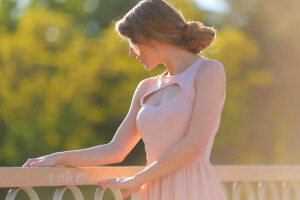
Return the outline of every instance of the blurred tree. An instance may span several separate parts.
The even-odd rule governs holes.
[[[300,96],[299,90],[300,86],[299,78],[300,72],[299,42],[300,28],[299,1],[293,0],[286,1],[282,0],[273,1],[269,0],[264,1],[256,0],[246,1],[228,0],[231,10],[226,18],[227,22],[245,32],[257,41],[261,50],[260,59],[256,65],[245,63],[248,73],[246,78],[252,86],[251,93],[252,98],[250,104],[253,108],[247,123],[243,134],[247,135],[247,142],[244,146],[242,152],[252,148],[253,155],[260,155],[260,159],[253,160],[253,162],[260,163],[262,162],[272,164],[295,164],[300,162],[300,157],[294,152],[299,152],[299,144],[300,136],[298,133],[300,129],[299,119],[300,108],[299,104]],[[237,160],[244,162],[251,162],[248,156],[243,156]]]
[[[0,165],[19,165],[30,157],[35,157],[59,151],[84,148],[109,142],[124,118],[128,111],[133,93],[140,80],[162,73],[166,69],[161,65],[146,74],[144,69],[134,57],[129,57],[128,44],[122,42],[115,30],[113,22],[124,16],[119,12],[111,13],[107,27],[103,27],[91,37],[84,27],[83,19],[92,19],[91,14],[102,16],[100,3],[74,3],[72,8],[70,2],[50,1],[44,4],[39,1],[31,1],[21,15],[14,31],[8,31],[7,24],[3,22],[0,26],[0,72],[2,76],[0,80]],[[259,92],[274,86],[275,73],[260,63],[266,53],[261,51],[263,47],[255,35],[245,28],[228,26],[234,18],[224,16],[224,24],[216,25],[217,36],[212,46],[201,53],[205,56],[217,60],[224,64],[227,77],[227,95],[221,124],[211,159],[225,163],[263,162],[269,154],[262,149],[248,151],[256,141],[251,137],[258,136],[257,127],[252,125],[257,120],[257,105],[265,105],[259,98]],[[182,1],[178,0],[170,2],[181,10],[187,21],[200,20],[206,25],[207,13],[197,9],[193,1]],[[145,155],[140,153],[144,151],[142,141],[137,147],[121,165],[130,164],[145,163]],[[267,137],[259,143],[261,149],[268,142]],[[124,8],[124,14],[129,10]],[[117,3],[110,4],[117,7]]]
[[[0,21],[1,27],[0,32],[5,31],[10,31],[15,30],[17,22],[17,21],[15,18],[11,17],[13,12],[10,11],[14,11],[13,7],[14,8],[16,4],[14,1],[1,1],[0,12]]]

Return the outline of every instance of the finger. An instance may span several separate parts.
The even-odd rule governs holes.
[[[106,186],[112,179],[105,179],[107,180],[98,181],[97,184],[101,186],[102,188]]]
[[[102,188],[116,188],[121,189],[122,187],[122,183],[117,182],[117,179],[111,179],[107,181],[106,180],[105,184],[101,184]]]
[[[29,158],[31,159],[28,159],[24,165],[21,167],[32,167],[29,165],[33,162],[37,161],[37,159],[35,159]]]
[[[44,166],[44,163],[41,161],[38,161],[30,163],[31,167],[40,167]]]
[[[33,162],[31,163],[30,164],[31,167],[36,167],[38,164],[38,162]]]
[[[136,188],[132,189],[129,189],[124,192],[123,193],[122,195],[123,199],[127,198],[129,196],[133,193],[137,192],[139,189],[140,188]]]
[[[108,179],[97,182],[98,183],[102,185],[104,185],[110,183],[118,181],[117,180],[117,178],[112,178]]]
[[[101,187],[104,188],[116,188],[116,184],[113,180],[109,182],[104,183],[106,184],[101,184]]]
[[[26,162],[26,163],[21,166],[23,167],[31,167],[30,164],[30,162]]]
[[[124,199],[128,197],[128,196],[132,194],[132,192],[127,190],[128,191],[123,192],[122,197]]]

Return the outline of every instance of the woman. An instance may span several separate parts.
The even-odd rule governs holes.
[[[22,166],[55,166],[60,165],[76,167],[95,166],[121,162],[141,138],[144,142],[147,155],[147,164],[144,170],[131,177],[123,177],[104,180],[97,183],[104,188],[110,187],[129,189],[123,193],[123,199],[136,191],[139,200],[226,200],[220,182],[209,160],[214,138],[219,127],[221,115],[226,95],[226,80],[224,68],[220,62],[198,55],[201,51],[211,45],[215,37],[215,29],[204,27],[202,23],[195,21],[186,23],[180,12],[172,6],[161,0],[142,0],[120,20],[116,24],[116,29],[122,38],[130,43],[130,56],[135,56],[145,67],[149,71],[161,63],[165,64],[167,70],[160,75],[142,80],[137,86],[129,112],[110,143],[80,150],[60,152],[29,160]]]

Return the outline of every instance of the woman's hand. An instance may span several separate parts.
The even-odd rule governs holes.
[[[51,154],[43,156],[36,158],[29,158],[26,162],[22,167],[54,167],[58,165],[57,160],[57,159],[59,155],[58,153],[54,153],[52,154]]]
[[[124,189],[129,189],[122,193],[122,198],[126,198],[133,193],[137,192],[141,187],[144,183],[136,178],[136,176],[132,176],[134,177],[127,177],[115,178],[107,179],[102,181],[96,182],[103,188],[113,188]]]

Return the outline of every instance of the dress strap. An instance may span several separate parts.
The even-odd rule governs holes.
[[[181,76],[182,81],[181,79],[182,84],[187,96],[192,100],[194,100],[195,96],[195,92],[194,81],[197,74],[197,73],[202,65],[209,59],[202,57],[192,66],[191,66],[190,70],[182,77]]]

